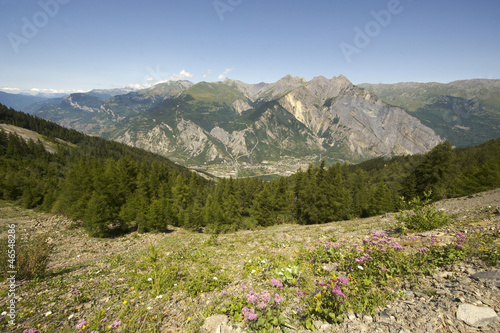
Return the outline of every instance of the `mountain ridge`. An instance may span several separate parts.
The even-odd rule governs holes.
[[[341,161],[358,162],[374,157],[424,153],[450,136],[441,124],[415,111],[424,103],[418,101],[416,110],[410,105],[396,102],[371,86],[354,85],[343,75],[327,78],[319,75],[308,81],[303,78],[288,75],[275,82],[250,84],[230,79],[214,82],[169,81],[148,88],[106,98],[112,91],[93,91],[81,94],[72,94],[61,99],[45,101],[30,107],[35,115],[92,135],[96,135],[153,151],[187,166],[205,168],[214,165],[226,165],[227,169],[236,170],[236,176],[241,168],[261,166],[263,162],[278,164],[286,160],[297,168],[297,159],[315,163],[323,159],[329,162]],[[470,89],[466,81],[455,83],[451,89],[464,91],[470,94],[453,100],[441,84],[432,83],[405,94],[426,94],[435,86],[439,86],[429,103],[438,111],[448,107],[461,106],[474,107],[474,97],[470,100],[462,99],[482,92],[481,87]],[[411,82],[404,86],[414,87]],[[486,102],[478,99],[481,106]]]

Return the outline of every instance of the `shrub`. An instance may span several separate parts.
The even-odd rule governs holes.
[[[447,214],[436,209],[435,205],[430,205],[430,199],[431,193],[426,191],[424,201],[417,197],[408,202],[404,201],[402,197],[403,202],[402,206],[407,209],[396,214],[396,218],[399,223],[400,227],[403,231],[407,230],[412,231],[429,231],[446,225],[450,223],[450,219]]]
[[[16,271],[16,279],[22,279],[27,280],[45,275],[48,263],[48,259],[54,246],[48,242],[48,235],[38,235],[22,241],[17,242],[14,249],[16,254],[15,263],[15,270],[10,267],[11,262],[8,261],[8,256],[4,255],[0,256],[0,275],[2,279],[6,278],[7,271]],[[0,238],[0,253],[4,254],[8,254],[8,242],[7,238]]]

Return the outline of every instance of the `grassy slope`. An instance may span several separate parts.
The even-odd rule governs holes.
[[[21,209],[2,201],[0,208],[1,236],[6,234],[6,222],[17,222],[18,238],[48,232],[55,247],[49,266],[50,275],[38,280],[33,280],[19,287],[16,294],[20,296],[17,306],[17,326],[11,331],[20,333],[25,329],[39,327],[43,332],[74,331],[79,320],[86,320],[94,330],[107,317],[106,325],[111,325],[117,318],[121,320],[120,331],[125,332],[162,332],[168,329],[188,332],[197,330],[207,316],[220,312],[221,307],[244,297],[243,280],[246,286],[260,290],[266,288],[285,297],[281,311],[287,318],[287,322],[297,326],[299,317],[291,314],[294,309],[303,308],[309,296],[297,298],[297,285],[287,286],[282,290],[270,288],[269,281],[278,268],[298,267],[300,288],[309,292],[315,288],[315,281],[322,281],[332,274],[321,267],[327,266],[335,270],[334,263],[313,261],[311,255],[317,253],[317,245],[338,238],[345,239],[347,243],[362,243],[361,239],[374,230],[395,230],[395,218],[378,217],[311,226],[281,225],[255,231],[246,231],[219,236],[217,240],[209,235],[176,229],[167,234],[132,234],[122,238],[102,240],[90,238],[64,218]],[[440,240],[450,238],[450,234],[469,223],[493,218],[499,221],[487,207],[498,200],[500,190],[496,190],[487,195],[487,200],[471,205],[472,200],[445,201],[439,205],[456,216],[454,226],[441,230]],[[6,283],[0,285],[0,298],[3,304],[7,297]],[[383,290],[390,290],[399,286],[391,276]],[[148,247],[151,243],[158,250],[155,256]],[[6,321],[0,321],[0,330],[5,328]],[[462,217],[467,209],[467,218]],[[6,310],[2,304],[0,311]],[[428,242],[428,236],[422,240]]]

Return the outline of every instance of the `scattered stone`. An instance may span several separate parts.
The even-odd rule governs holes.
[[[478,279],[484,279],[493,280],[496,286],[499,287],[500,287],[500,270],[493,270],[491,271],[485,271],[476,273],[472,275],[471,274],[471,278]]]
[[[481,327],[485,326],[499,319],[495,311],[488,307],[480,307],[469,304],[462,304],[458,307],[457,314],[457,319],[461,320],[471,326],[477,327]]]
[[[215,315],[205,319],[204,323],[201,328],[200,331],[202,333],[210,333],[221,332],[222,330],[222,326],[227,327],[228,319],[229,318],[225,315]]]
[[[392,320],[391,316],[384,310],[385,311],[382,311],[378,313],[379,319],[379,320],[384,321],[388,321]]]
[[[353,320],[357,319],[356,318],[355,314],[350,310],[347,313],[347,318],[352,321]]]

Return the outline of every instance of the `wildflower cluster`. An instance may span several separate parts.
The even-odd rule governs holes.
[[[258,331],[262,329],[270,330],[274,327],[278,327],[286,325],[285,318],[280,312],[286,298],[277,292],[283,288],[283,280],[272,278],[270,283],[276,290],[276,292],[271,292],[266,289],[258,292],[253,288],[248,287],[244,281],[241,286],[245,294],[244,299],[234,299],[228,306],[223,308],[221,312],[231,315],[234,319],[241,318],[252,329]],[[239,314],[234,312],[239,308],[241,309]]]
[[[312,292],[308,302],[308,309],[306,315],[303,319],[304,325],[307,327],[311,325],[310,318],[315,318],[329,322],[339,322],[343,321],[343,314],[347,307],[344,299],[347,297],[347,285],[349,284],[350,278],[342,277],[337,278],[333,277],[330,282],[318,282],[318,287]]]

